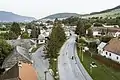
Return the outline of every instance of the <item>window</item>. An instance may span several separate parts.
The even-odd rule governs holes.
[[[106,54],[107,56],[107,51]]]
[[[118,55],[116,58],[117,59],[119,59]]]
[[[109,53],[109,56],[111,56],[111,53]]]

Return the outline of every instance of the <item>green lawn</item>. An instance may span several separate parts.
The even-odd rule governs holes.
[[[109,68],[96,60],[90,57],[91,56],[87,54],[89,53],[84,53],[84,58],[82,64],[83,62],[83,65],[86,69],[93,79],[94,80],[120,80],[120,70],[116,70],[112,68]],[[97,67],[96,68],[92,68],[92,74],[90,71],[90,64],[92,61],[96,63],[97,65]],[[81,55],[79,51],[79,56],[81,59]]]

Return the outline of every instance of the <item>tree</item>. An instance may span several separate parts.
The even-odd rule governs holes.
[[[47,43],[46,50],[47,48],[46,58],[49,58],[49,65],[50,63],[49,68],[51,68],[53,70],[54,74],[53,76],[55,77],[57,74],[56,75],[57,66],[55,65],[56,63],[55,58],[56,60],[59,54],[58,53],[59,51],[66,39],[65,33],[63,29],[61,24],[58,22],[56,23],[55,24],[49,37],[49,39]],[[55,80],[57,80],[56,78]]]
[[[37,31],[38,29],[38,35],[41,34],[40,29],[40,27],[38,27]]]
[[[3,61],[12,51],[13,50],[12,46],[9,45],[5,40],[1,39],[0,40],[0,65],[2,65]]]
[[[86,31],[84,25],[82,21],[78,21],[75,33],[81,37],[81,36],[85,36]]]
[[[47,55],[45,55],[49,58],[57,58],[59,50],[63,44],[66,39],[65,33],[62,27],[60,26],[62,25],[57,23],[57,25],[53,27],[51,35],[49,36],[50,40],[48,41],[47,48]]]
[[[0,34],[0,36],[1,38],[6,40],[17,39],[17,36],[14,32],[10,31],[5,33]]]
[[[85,25],[85,30],[89,29],[91,27],[91,23],[85,23],[84,27]]]
[[[10,30],[8,34],[5,35],[8,35],[8,39],[10,40],[13,39],[17,39],[18,36],[13,32],[11,31]]]
[[[32,28],[31,34],[31,38],[38,38],[37,29],[35,26],[34,28]]]
[[[20,35],[21,31],[20,25],[18,23],[14,22],[13,23],[11,26],[10,31],[11,31],[17,35],[17,36]]]
[[[90,29],[88,29],[88,35],[87,33],[88,37],[93,37],[93,31]]]
[[[26,32],[25,32],[21,34],[21,38],[24,39],[28,39],[29,38],[29,34]]]

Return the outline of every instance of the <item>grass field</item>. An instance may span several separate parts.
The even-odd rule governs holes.
[[[84,55],[83,62],[82,62],[84,67],[86,68],[86,69],[93,79],[94,80],[120,80],[120,70],[116,70],[112,68],[110,68],[106,66],[98,61],[90,57],[92,56],[88,55],[88,53],[84,53]],[[90,64],[92,61],[96,63],[97,67],[96,68],[92,68],[92,73],[90,70]],[[81,60],[81,55],[79,51],[79,56]]]

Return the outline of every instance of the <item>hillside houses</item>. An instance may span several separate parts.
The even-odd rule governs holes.
[[[120,39],[116,38],[111,39],[108,43],[104,43],[102,41],[99,46],[98,44],[97,50],[98,48],[98,54],[102,55],[100,56],[105,56],[105,57],[117,62],[120,63]]]

